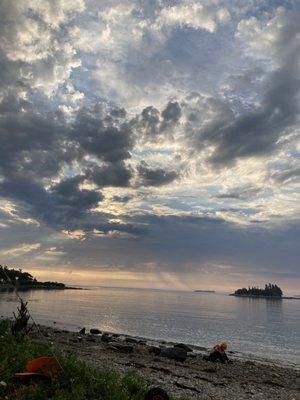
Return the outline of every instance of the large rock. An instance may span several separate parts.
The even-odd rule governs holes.
[[[178,348],[174,347],[172,348],[163,348],[161,351],[161,356],[178,361],[182,362],[186,360],[187,358],[187,351],[181,348]]]
[[[108,341],[109,343],[112,339],[108,333],[103,333],[101,337],[101,341],[104,342],[108,343]]]
[[[149,354],[160,355],[161,351],[161,348],[154,346],[149,346],[148,350]]]
[[[132,343],[137,344],[138,342],[138,340],[134,338],[131,337],[127,337],[123,340],[128,343]]]
[[[95,337],[91,336],[93,335],[89,335],[86,337],[86,341],[96,343],[96,341]]]
[[[101,334],[101,331],[100,330],[96,328],[92,328],[91,330],[90,328],[90,333],[93,334]]]
[[[114,343],[114,344],[109,346],[110,349],[121,352],[122,353],[133,353],[134,351],[134,350],[133,346],[129,345],[126,345],[118,343]]]
[[[175,344],[174,347],[175,348],[180,348],[186,351],[187,352],[193,352],[193,349],[187,345],[182,343],[177,343],[179,344]]]

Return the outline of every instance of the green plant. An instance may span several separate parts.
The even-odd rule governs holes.
[[[41,356],[52,355],[52,351],[48,346],[34,342],[27,337],[18,336],[16,337],[11,334],[9,321],[0,321],[0,380],[5,382],[8,386],[0,386],[0,398],[11,400],[15,399],[30,400],[125,400],[143,400],[146,386],[144,381],[134,372],[124,375],[122,375],[113,370],[98,370],[77,359],[75,355],[71,354],[64,356],[58,353],[56,355],[60,362],[63,368],[63,372],[58,375],[36,382],[26,386],[14,378],[14,374],[24,370],[28,361]]]

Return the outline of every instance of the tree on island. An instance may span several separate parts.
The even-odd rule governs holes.
[[[270,284],[266,284],[264,289],[261,289],[257,287],[252,287],[244,288],[236,290],[234,294],[238,296],[253,296],[274,297],[282,297],[283,292],[282,291],[280,287],[275,284],[274,284],[268,283]]]
[[[60,288],[62,289],[66,287],[63,283],[53,282],[38,282],[29,272],[24,272],[20,269],[9,268],[5,265],[4,267],[0,265],[0,285],[13,285],[19,287],[31,287]]]

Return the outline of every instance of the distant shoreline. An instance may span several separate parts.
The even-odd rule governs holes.
[[[52,285],[54,286],[42,285],[20,285],[15,287],[12,285],[0,285],[0,292],[11,292],[15,290],[16,289],[19,291],[40,290],[72,290],[90,290],[84,288],[78,287],[64,286],[64,287],[57,285],[58,286]]]
[[[194,292],[199,293],[216,293],[216,291],[212,290],[194,290]]]

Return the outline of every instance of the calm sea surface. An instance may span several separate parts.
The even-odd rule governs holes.
[[[256,358],[264,357],[300,365],[300,300],[274,300],[238,298],[222,294],[211,294],[188,292],[111,288],[94,288],[90,290],[38,291],[22,292],[22,297],[29,302],[29,309],[38,323],[53,326],[54,320],[57,327],[75,330],[84,326],[88,328],[95,327],[104,330],[155,339],[162,339],[168,341],[175,341],[208,347],[222,340],[227,340],[231,350],[241,352]],[[17,305],[15,294],[11,293],[0,293],[0,316],[11,316]]]

